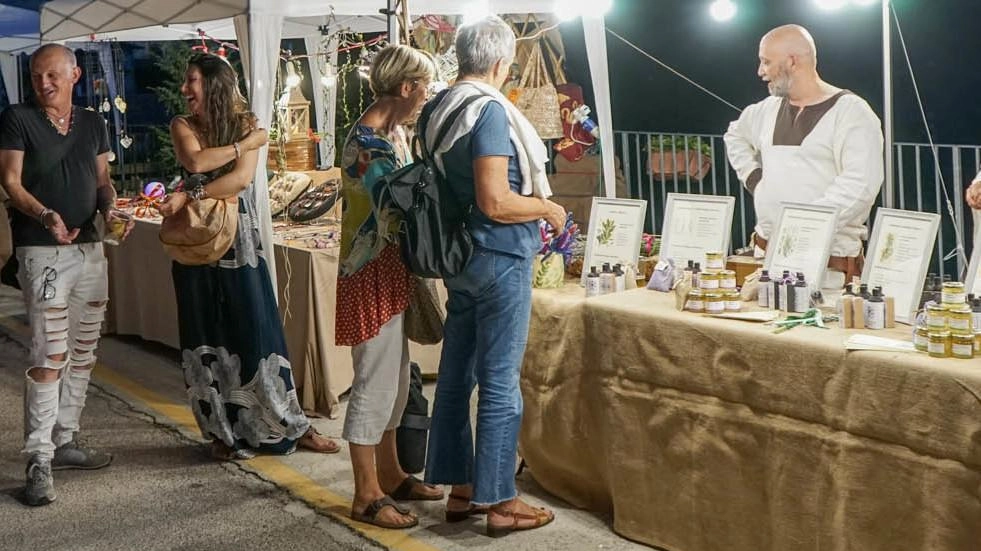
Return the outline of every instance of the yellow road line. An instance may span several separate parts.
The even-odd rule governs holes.
[[[384,529],[353,521],[349,516],[351,501],[329,490],[307,476],[286,464],[276,456],[260,455],[253,459],[238,463],[241,467],[286,490],[311,506],[328,514],[335,519],[349,526],[366,537],[397,551],[439,551],[439,548],[414,538],[405,531]],[[139,402],[147,409],[169,420],[184,433],[195,436],[200,434],[196,421],[190,409],[185,404],[177,404],[99,362],[93,376],[97,382],[107,384],[128,395],[130,399]],[[19,335],[30,337],[29,328],[18,320],[7,317],[0,317],[0,326]]]

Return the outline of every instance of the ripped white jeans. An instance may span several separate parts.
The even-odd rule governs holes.
[[[101,242],[62,246],[20,247],[16,251],[19,264],[18,278],[22,289],[32,334],[32,341],[28,370],[39,367],[60,370],[60,381],[39,384],[29,376],[25,376],[25,454],[51,457],[56,447],[70,441],[79,428],[79,421],[84,404],[91,368],[96,360],[95,354],[108,297],[107,264]]]

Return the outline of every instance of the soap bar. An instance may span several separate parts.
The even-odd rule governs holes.
[[[865,318],[864,305],[865,301],[860,297],[855,297],[852,299],[853,311],[853,323],[852,327],[860,329],[865,329]]]
[[[841,319],[838,321],[841,328],[854,328],[853,296],[845,296],[840,300],[842,301],[841,310]]]
[[[894,297],[888,296],[884,297],[885,307],[885,328],[895,328],[895,304]]]

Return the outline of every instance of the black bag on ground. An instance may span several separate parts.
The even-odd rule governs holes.
[[[465,223],[470,208],[461,204],[438,169],[423,140],[418,138],[425,135],[428,118],[419,121],[419,132],[412,142],[418,143],[419,154],[413,163],[380,178],[374,187],[373,198],[376,209],[394,208],[401,212],[403,220],[399,232],[400,247],[403,259],[410,270],[418,276],[429,278],[449,278],[463,272],[473,252],[473,242]],[[434,145],[438,148],[453,124],[467,106],[480,97],[480,94],[469,96],[452,112],[439,130]]]
[[[400,425],[397,429],[396,435],[397,453],[400,465],[406,473],[417,473],[424,470],[427,450],[428,431],[430,427],[429,408],[429,403],[422,391],[422,381],[421,370],[417,363],[410,362],[410,379],[408,399]]]

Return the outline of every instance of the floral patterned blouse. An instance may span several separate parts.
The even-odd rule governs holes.
[[[335,328],[335,344],[343,346],[352,346],[364,342],[377,335],[381,327],[393,317],[406,309],[415,280],[401,259],[397,238],[400,219],[392,211],[376,213],[371,197],[372,186],[382,176],[404,166],[409,162],[409,150],[404,130],[399,126],[393,136],[386,136],[377,129],[355,124],[345,143],[341,162],[342,178],[341,195],[343,199],[341,246],[338,271]]]

